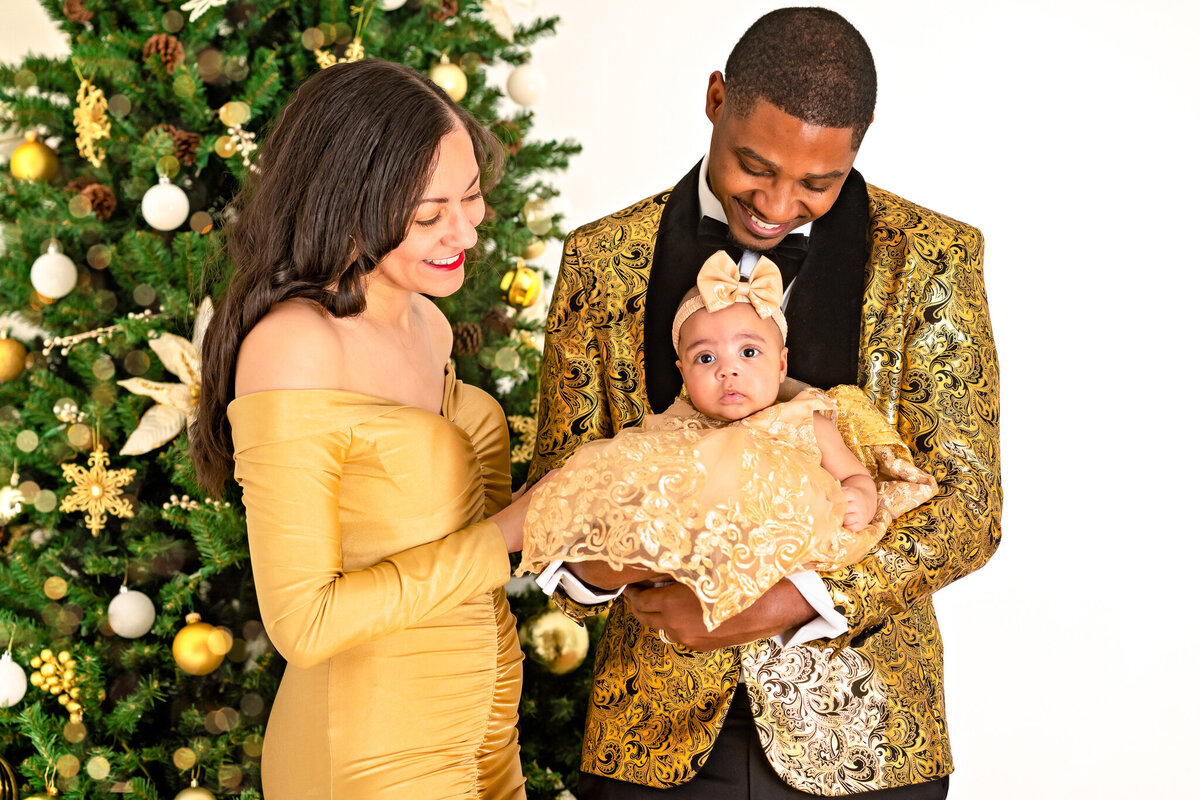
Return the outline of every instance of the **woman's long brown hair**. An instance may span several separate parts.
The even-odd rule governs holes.
[[[470,134],[486,190],[498,177],[504,157],[494,137],[427,77],[414,69],[382,60],[365,60],[331,66],[307,79],[276,118],[260,150],[255,174],[248,178],[233,203],[234,221],[227,229],[226,250],[235,267],[226,292],[219,301],[202,345],[202,378],[196,418],[189,429],[190,449],[200,484],[214,494],[221,492],[233,472],[233,444],[226,409],[233,396],[236,359],[243,338],[274,305],[291,298],[313,299],[335,317],[355,316],[366,308],[363,281],[384,256],[400,244],[434,169],[440,140],[459,125]]]

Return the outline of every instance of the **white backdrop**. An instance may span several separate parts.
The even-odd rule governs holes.
[[[1005,541],[988,567],[938,594],[937,605],[945,636],[949,720],[957,768],[951,797],[965,799],[1195,797],[1200,790],[1181,766],[1194,760],[1200,704],[1196,687],[1198,526],[1187,514],[1187,434],[1195,386],[1191,307],[1198,296],[1196,247],[1186,238],[1185,191],[1196,185],[1200,111],[1197,4],[1183,0],[1017,0],[989,4],[950,0],[826,2],[857,25],[873,48],[880,77],[877,115],[856,162],[868,181],[981,228],[987,240],[986,275],[1002,370]],[[671,185],[701,156],[709,137],[702,102],[707,79],[748,25],[777,2],[700,0],[580,2],[537,0],[536,13],[562,15],[558,35],[535,46],[535,62],[550,79],[546,96],[536,108],[538,137],[575,138],[585,149],[560,178],[570,227],[593,219]],[[34,0],[5,0],[0,59],[10,62],[29,48],[63,48]]]

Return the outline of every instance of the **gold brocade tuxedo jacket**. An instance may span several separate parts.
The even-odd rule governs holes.
[[[935,476],[939,494],[896,522],[863,561],[821,577],[850,630],[839,638],[783,648],[771,639],[703,654],[666,644],[631,615],[620,598],[613,604],[598,649],[580,767],[587,772],[659,788],[686,783],[704,763],[721,728],[740,673],[744,676],[764,752],[785,782],[811,794],[835,796],[929,781],[953,771],[944,710],[941,640],[931,600],[933,592],[985,564],[1000,540],[998,371],[982,275],[983,239],[977,230],[864,183],[855,171],[835,206],[853,203],[855,178],[861,209],[840,215],[848,246],[832,249],[816,221],[808,260],[818,267],[832,251],[858,253],[849,282],[853,307],[841,309],[859,335],[848,351],[860,385],[911,448],[916,465]],[[533,480],[565,461],[581,444],[638,423],[679,385],[669,341],[647,341],[647,331],[674,315],[675,304],[703,262],[671,263],[654,255],[662,241],[690,239],[688,214],[669,211],[670,190],[576,230],[567,239],[548,318]],[[818,352],[788,360],[792,377],[818,385],[830,382],[819,367],[829,348],[816,342]],[[652,264],[656,271],[680,270],[673,294],[648,292]],[[560,606],[577,619],[601,609],[576,605],[559,593]],[[697,178],[695,168],[675,189],[682,203]],[[817,341],[832,322],[799,333]],[[807,346],[789,334],[789,350]],[[806,281],[807,261],[796,282]]]

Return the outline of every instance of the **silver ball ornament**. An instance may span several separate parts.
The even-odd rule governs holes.
[[[31,268],[30,278],[34,288],[38,293],[53,300],[66,296],[76,285],[78,274],[76,266],[70,258],[60,252],[56,243],[51,242],[46,252],[36,259]]]
[[[124,638],[133,639],[142,636],[151,629],[156,615],[153,603],[148,596],[138,591],[122,586],[118,595],[111,600],[108,609],[108,622],[113,631]]]
[[[158,184],[150,188],[143,197],[141,205],[142,213],[147,223],[158,230],[167,231],[175,230],[187,219],[190,211],[188,199],[183,190],[172,183],[166,175],[161,175]]]
[[[21,667],[12,660],[11,653],[7,651],[0,656],[0,707],[7,708],[12,706],[19,702],[26,693],[27,685],[27,679]]]

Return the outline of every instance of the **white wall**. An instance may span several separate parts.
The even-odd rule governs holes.
[[[856,164],[869,181],[982,228],[987,240],[987,283],[1002,364],[1005,542],[988,566],[937,596],[946,645],[949,719],[957,768],[952,798],[1194,797],[1193,779],[1180,767],[1195,755],[1200,704],[1195,686],[1198,526],[1187,514],[1194,334],[1198,260],[1184,201],[1198,179],[1196,143],[1200,138],[1196,3],[1167,1],[1053,0],[974,3],[957,0],[826,2],[858,26],[873,48],[880,76],[879,111]],[[535,46],[536,62],[551,80],[547,95],[536,110],[541,137],[575,137],[585,148],[561,181],[573,224],[584,223],[670,185],[698,159],[708,142],[702,99],[707,79],[749,23],[778,4],[758,1],[539,0],[536,12],[563,16],[558,36]],[[0,58],[11,61],[35,38],[29,30],[3,26]],[[4,0],[7,9],[40,11],[32,0]]]

